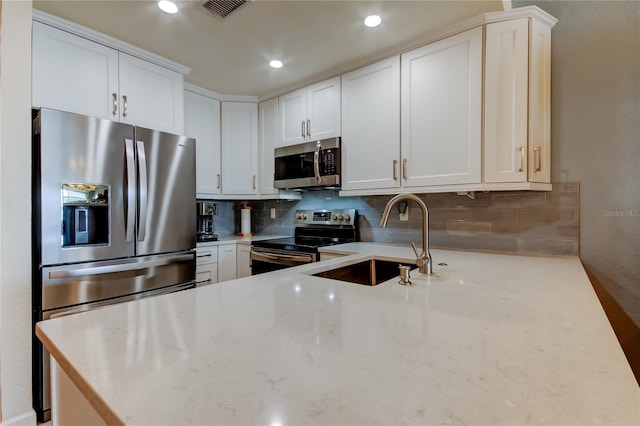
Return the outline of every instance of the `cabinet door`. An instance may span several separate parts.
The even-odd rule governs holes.
[[[119,53],[120,103],[121,116],[120,120],[133,125],[155,129],[177,134],[184,134],[184,103],[183,76],[179,73],[123,53]]]
[[[33,21],[32,58],[32,103],[34,107],[44,107],[117,121],[119,117],[117,98],[118,94],[118,51],[38,22]]]
[[[221,187],[220,154],[221,150],[220,143],[220,102],[215,100],[186,90],[184,94],[185,122],[185,135],[196,139],[196,189],[197,197],[206,198],[213,195],[219,195]]]
[[[420,186],[467,183],[480,183],[481,175],[482,60],[482,28],[478,27],[401,55],[401,109],[402,155],[403,185],[408,186]]]
[[[398,163],[400,152],[400,58],[397,56],[343,75],[342,80],[342,153],[343,168],[342,185],[343,190],[378,188],[391,188],[399,186]]]
[[[277,194],[279,190],[274,187],[274,148],[280,143],[278,120],[278,98],[260,103],[258,107],[259,117],[259,191],[260,195]]]
[[[217,263],[211,263],[213,264],[197,265],[196,268],[196,285],[201,286],[210,284],[214,284],[218,282],[217,277]]]
[[[289,93],[279,97],[279,117],[281,140],[281,146],[286,146],[304,142],[306,139],[307,100],[306,95],[306,89],[302,89]]]
[[[246,277],[251,275],[250,254],[251,246],[246,244],[237,244],[237,278],[241,278]]]
[[[489,24],[486,27],[485,96],[485,182],[523,182],[527,180],[527,135],[528,60],[528,18],[520,19]]]
[[[236,279],[237,275],[236,268],[237,268],[236,253],[236,244],[226,244],[218,246],[218,282],[221,282]]]
[[[529,78],[529,134],[529,173],[528,177],[530,182],[551,183],[551,142],[550,138],[551,108],[551,28],[533,19],[531,23],[529,58],[530,73]]]
[[[307,88],[307,117],[306,128],[307,140],[312,141],[334,137],[339,137],[341,134],[341,120],[340,95],[341,97],[340,76],[332,79],[312,85]]]
[[[222,136],[221,140],[222,176],[222,194],[257,194],[258,144],[258,108],[256,103],[232,102],[222,102],[221,109],[222,122],[221,126]]]

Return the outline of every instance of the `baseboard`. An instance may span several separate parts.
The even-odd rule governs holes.
[[[37,422],[36,414],[34,410],[30,410],[30,411],[8,419],[4,419],[0,422],[0,426],[36,426]]]

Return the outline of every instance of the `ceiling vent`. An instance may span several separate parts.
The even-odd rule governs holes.
[[[211,13],[219,18],[224,18],[231,14],[246,3],[247,3],[247,0],[209,0],[202,3],[202,7]]]

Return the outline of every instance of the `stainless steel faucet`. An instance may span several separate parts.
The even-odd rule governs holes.
[[[432,265],[432,259],[429,252],[428,231],[428,209],[425,203],[420,198],[413,194],[399,194],[390,199],[384,209],[380,223],[380,226],[384,228],[387,224],[391,209],[398,201],[410,200],[415,202],[420,206],[423,215],[422,234],[422,251],[419,255],[415,243],[411,244],[417,258],[415,262],[418,267],[420,272],[429,274],[433,274]]]

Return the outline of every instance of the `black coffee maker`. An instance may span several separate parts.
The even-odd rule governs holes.
[[[218,235],[214,233],[214,222],[213,217],[217,212],[217,204],[212,202],[197,202],[197,242],[215,241],[218,239]]]

